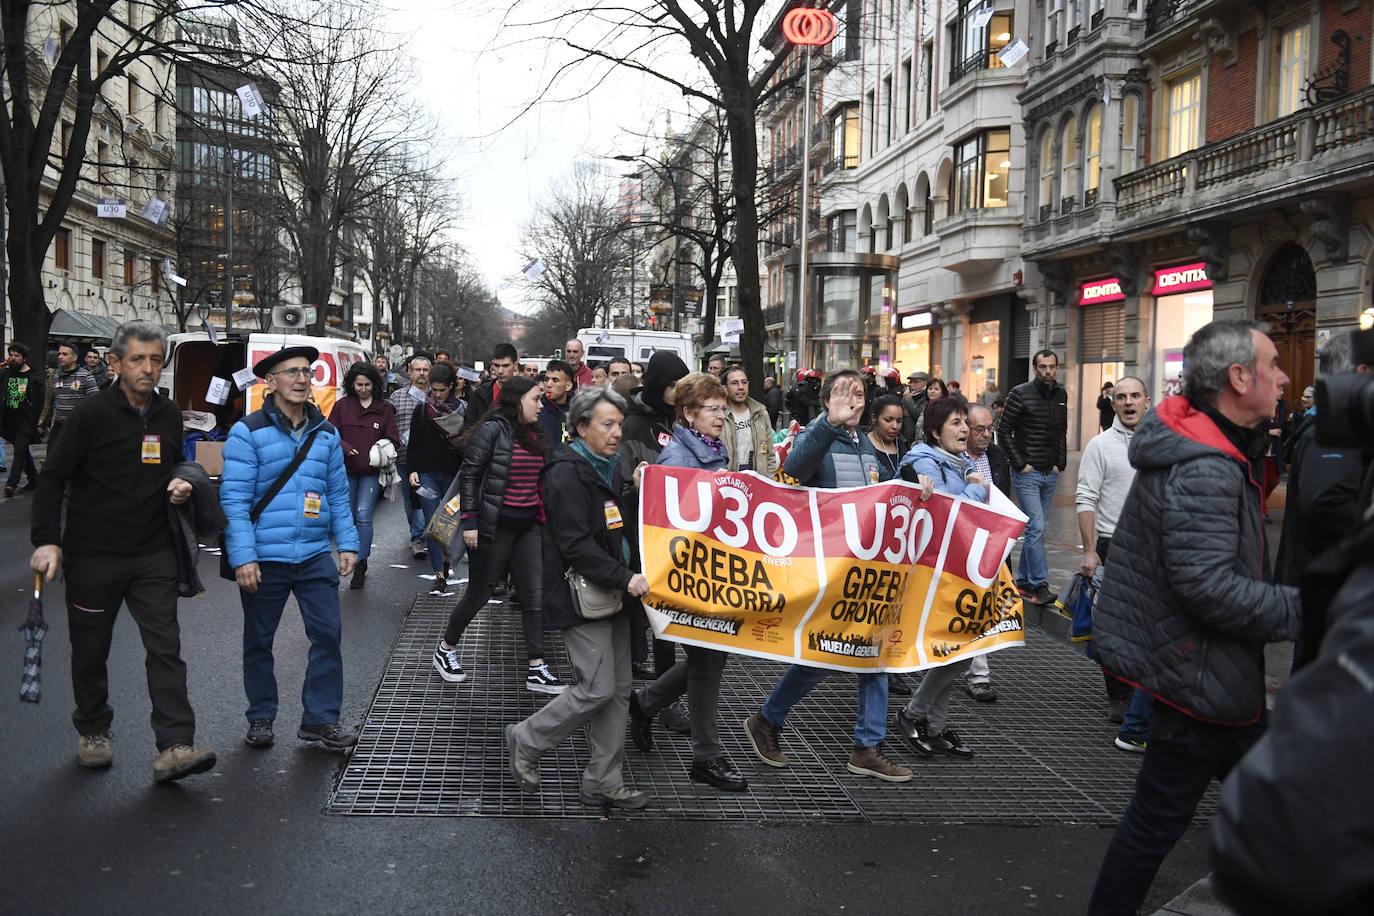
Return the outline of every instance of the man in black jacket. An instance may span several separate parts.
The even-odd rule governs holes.
[[[492,377],[478,386],[468,398],[469,406],[467,413],[472,423],[479,423],[484,419],[499,396],[501,384],[514,377],[518,369],[518,352],[511,343],[499,343],[494,348],[492,361],[489,367]]]
[[[1127,452],[1137,474],[1113,533],[1110,558],[1094,612],[1094,649],[1104,669],[1149,693],[1155,700],[1148,745],[1132,798],[1107,849],[1089,906],[1089,914],[1133,914],[1140,907],[1164,858],[1187,829],[1196,806],[1214,778],[1222,779],[1260,736],[1266,703],[1264,644],[1296,637],[1302,606],[1296,589],[1269,581],[1263,526],[1262,463],[1277,391],[1286,381],[1275,347],[1259,322],[1222,320],[1200,328],[1185,346],[1183,396],[1168,397],[1140,423]]]
[[[0,375],[0,434],[14,445],[14,458],[4,489],[6,499],[15,495],[22,474],[27,473],[28,484],[23,489],[32,491],[37,485],[38,472],[29,448],[37,437],[38,422],[43,409],[45,394],[43,373],[28,364],[28,348],[22,342],[16,341],[9,344],[6,368]]]
[[[1042,350],[1034,356],[1035,379],[1012,388],[999,423],[997,441],[1006,451],[1012,468],[1012,485],[1021,509],[1028,517],[1018,568],[1017,584],[1024,596],[1042,605],[1052,604],[1056,597],[1048,585],[1048,565],[1044,545],[1044,532],[1059,474],[1065,466],[1067,458],[1067,392],[1055,379],[1060,366],[1056,354],[1052,350]]]
[[[764,392],[762,401],[768,413],[771,425],[776,429],[783,403],[783,393],[774,376],[766,375],[763,381]]]
[[[72,412],[62,436],[50,447],[33,506],[31,568],[52,581],[60,567],[65,570],[67,608],[72,648],[73,722],[79,734],[78,763],[87,768],[107,768],[113,762],[106,664],[115,622],[121,603],[127,603],[145,644],[147,677],[157,749],[153,778],[160,783],[211,769],[217,760],[213,750],[192,748],[195,724],[186,689],[186,667],[181,658],[177,614],[179,567],[166,501],[180,506],[191,496],[191,483],[172,475],[181,458],[181,412],[155,390],[165,358],[166,332],[158,325],[137,319],[121,325],[111,340],[110,358],[119,376],[118,384],[81,403]],[[69,485],[71,494],[63,530],[62,503]]]
[[[791,419],[796,421],[803,429],[821,412],[820,392],[821,382],[820,373],[812,369],[798,371],[798,381],[787,393],[785,398]]]
[[[543,429],[550,449],[555,449],[572,438],[567,427],[567,414],[574,386],[573,371],[567,363],[555,359],[550,360],[545,370],[545,379],[538,422]]]

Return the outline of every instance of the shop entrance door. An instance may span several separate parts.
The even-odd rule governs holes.
[[[1272,328],[1270,335],[1278,352],[1279,365],[1291,381],[1283,394],[1291,409],[1299,402],[1304,389],[1313,384],[1315,368],[1316,298],[1316,280],[1314,267],[1305,249],[1295,244],[1289,244],[1278,252],[1267,270],[1256,312],[1258,320],[1269,322]]]

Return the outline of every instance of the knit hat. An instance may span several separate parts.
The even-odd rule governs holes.
[[[651,357],[645,369],[641,397],[646,406],[659,413],[668,413],[668,407],[662,398],[665,390],[690,373],[688,367],[678,355],[670,351],[657,351]]]

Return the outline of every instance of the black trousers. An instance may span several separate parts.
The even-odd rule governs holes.
[[[38,473],[37,468],[31,453],[31,446],[36,437],[36,428],[26,423],[20,423],[15,429],[11,438],[15,454],[9,470],[6,486],[17,489],[22,475],[27,474],[28,484],[32,486],[36,485]]]
[[[114,716],[108,702],[108,658],[115,621],[121,604],[126,604],[140,631],[146,654],[146,676],[152,708],[151,722],[158,750],[193,742],[195,722],[187,693],[185,665],[180,656],[179,624],[177,619],[178,563],[172,547],[146,555],[131,557],[65,555],[64,562],[75,710],[72,717],[77,731],[84,735],[108,731]]]
[[[497,585],[510,573],[521,608],[527,659],[543,658],[544,652],[542,590],[542,527],[531,518],[517,519],[502,517],[494,539],[481,538],[477,549],[469,553],[469,581],[464,595],[452,610],[443,640],[455,647],[468,625],[486,606]]]

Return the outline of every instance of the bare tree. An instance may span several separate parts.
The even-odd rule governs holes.
[[[742,363],[752,377],[762,377],[766,334],[763,318],[758,254],[759,211],[754,191],[758,176],[756,106],[776,92],[792,88],[795,76],[766,87],[766,81],[753,79],[751,59],[768,20],[760,18],[778,4],[764,0],[574,0],[553,4],[526,0],[515,8],[530,10],[530,20],[519,24],[543,39],[551,34],[580,57],[557,71],[559,77],[579,63],[598,62],[650,76],[721,112],[729,141],[735,228],[731,252],[738,282],[738,300],[745,327],[741,340]],[[663,62],[689,54],[697,62],[698,72],[674,71]]]
[[[373,26],[375,9],[334,3],[325,7],[309,26],[299,28],[284,38],[286,64],[267,68],[268,75],[281,87],[281,99],[272,112],[283,137],[279,152],[284,163],[282,224],[295,256],[303,300],[318,306],[316,332],[323,329],[337,268],[344,262],[347,230],[362,224],[397,174],[387,165],[403,149],[414,128],[426,125],[416,119],[405,92],[411,61]]]
[[[445,245],[445,235],[456,223],[460,204],[452,185],[442,174],[437,164],[424,162],[409,150],[399,150],[395,156],[383,163],[374,179],[379,185],[366,212],[358,217],[363,241],[361,256],[364,282],[372,296],[374,328],[384,311],[389,317],[393,343],[404,345],[404,336],[417,296],[417,279],[426,260],[440,253]],[[450,251],[448,261],[456,260]]]
[[[171,62],[215,56],[219,50],[179,40],[176,18],[200,11],[231,17],[256,36],[253,51],[242,56],[244,65],[282,53],[278,39],[299,29],[302,21],[270,0],[86,0],[57,4],[47,0],[0,0],[0,27],[3,31],[5,117],[0,118],[0,166],[3,170],[7,216],[8,291],[17,337],[42,352],[51,318],[42,281],[43,262],[78,190],[102,166],[86,156],[92,127],[104,105],[101,95],[113,79],[125,77],[141,61]],[[119,164],[132,189],[142,188],[150,172],[166,170],[166,164],[125,162]],[[60,29],[43,44],[30,27],[47,10],[60,10]],[[171,85],[141,87],[164,101],[171,102]],[[103,40],[101,55],[92,53],[97,35]],[[111,182],[94,175],[107,189]]]
[[[498,298],[485,285],[463,252],[451,245],[439,249],[422,264],[416,279],[416,301],[415,318],[417,344],[432,351],[441,348],[449,349],[457,361],[471,365],[475,360],[488,358],[497,343],[509,340]]]
[[[629,253],[624,234],[626,221],[597,177],[595,169],[578,165],[570,179],[550,192],[545,203],[524,231],[523,252],[527,260],[541,259],[546,269],[533,282],[543,306],[569,330],[596,325],[608,311],[615,297],[621,267],[628,262]]]

